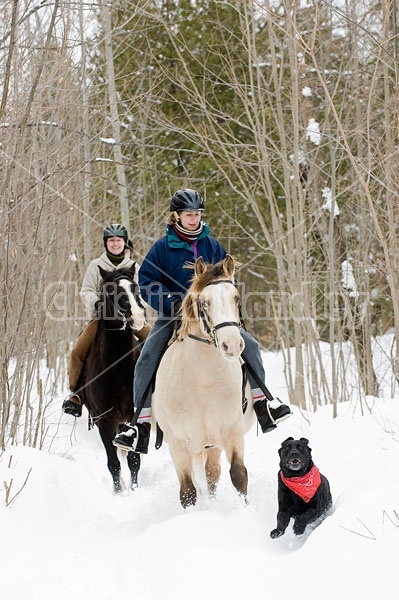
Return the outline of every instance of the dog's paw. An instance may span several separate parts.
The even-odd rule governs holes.
[[[277,529],[273,529],[270,533],[270,537],[273,539],[277,538],[283,535],[285,531]]]
[[[293,526],[293,530],[295,535],[302,535],[304,532],[306,527],[306,523],[296,521]]]

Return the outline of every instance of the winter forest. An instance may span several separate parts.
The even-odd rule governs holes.
[[[62,405],[56,382],[65,384],[69,348],[86,322],[78,292],[87,263],[101,251],[103,225],[116,220],[128,225],[138,263],[163,232],[171,194],[181,187],[197,188],[206,200],[205,218],[213,233],[240,264],[237,273],[246,325],[268,352],[281,351],[289,402],[300,408],[315,412],[320,405],[332,404],[334,417],[339,414],[340,403],[353,396],[377,396],[382,390],[373,350],[383,335],[391,332],[392,345],[384,350],[389,373],[384,382],[394,396],[399,374],[399,216],[398,94],[399,58],[399,18],[396,0],[234,0],[227,2],[216,0],[11,0],[0,5],[0,186],[1,300],[0,447],[19,443],[41,449],[46,436],[48,412]],[[328,348],[329,361],[322,360]]]

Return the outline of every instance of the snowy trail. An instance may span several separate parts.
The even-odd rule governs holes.
[[[0,463],[0,481],[13,481],[14,490],[22,485],[30,468],[31,472],[25,487],[10,508],[0,507],[1,550],[0,559],[2,597],[8,600],[70,600],[72,595],[89,600],[114,600],[123,589],[123,597],[133,600],[178,600],[228,597],[235,600],[247,595],[272,594],[284,600],[298,593],[298,581],[308,600],[324,599],[360,597],[378,592],[380,597],[392,597],[399,533],[399,523],[394,525],[394,512],[399,510],[398,445],[399,413],[396,401],[380,401],[380,418],[353,416],[353,406],[341,407],[342,416],[332,421],[329,406],[306,419],[295,409],[293,417],[270,434],[257,436],[255,427],[247,437],[246,462],[250,477],[248,506],[238,497],[229,480],[227,465],[224,465],[217,498],[213,501],[202,495],[196,506],[185,511],[180,507],[177,481],[166,445],[156,452],[154,447],[144,459],[137,490],[114,496],[103,449],[97,431],[88,432],[85,419],[80,419],[74,432],[70,417],[62,416],[50,453],[20,446],[7,449]],[[269,531],[276,524],[278,447],[288,435],[309,437],[315,461],[330,480],[334,501],[334,511],[316,530],[299,538],[294,536],[290,527],[280,539],[270,540]],[[311,581],[303,580],[304,573],[311,574]],[[372,466],[373,478],[368,477]]]

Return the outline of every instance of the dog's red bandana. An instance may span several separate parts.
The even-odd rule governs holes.
[[[282,482],[305,502],[309,502],[313,497],[321,483],[321,478],[319,470],[314,464],[309,472],[303,476],[299,477],[292,477],[288,478],[283,475],[282,471],[280,471],[280,475]]]

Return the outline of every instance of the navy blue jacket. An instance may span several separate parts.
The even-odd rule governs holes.
[[[166,235],[157,241],[148,252],[139,270],[139,281],[142,298],[161,316],[170,317],[172,312],[172,303],[176,300],[182,300],[185,295],[193,277],[193,270],[184,268],[185,264],[195,263],[196,258],[192,245],[179,238],[171,226],[167,226]],[[226,252],[216,239],[209,236],[209,227],[204,223],[204,228],[197,241],[197,257],[201,256],[206,263],[216,263],[226,258]]]

